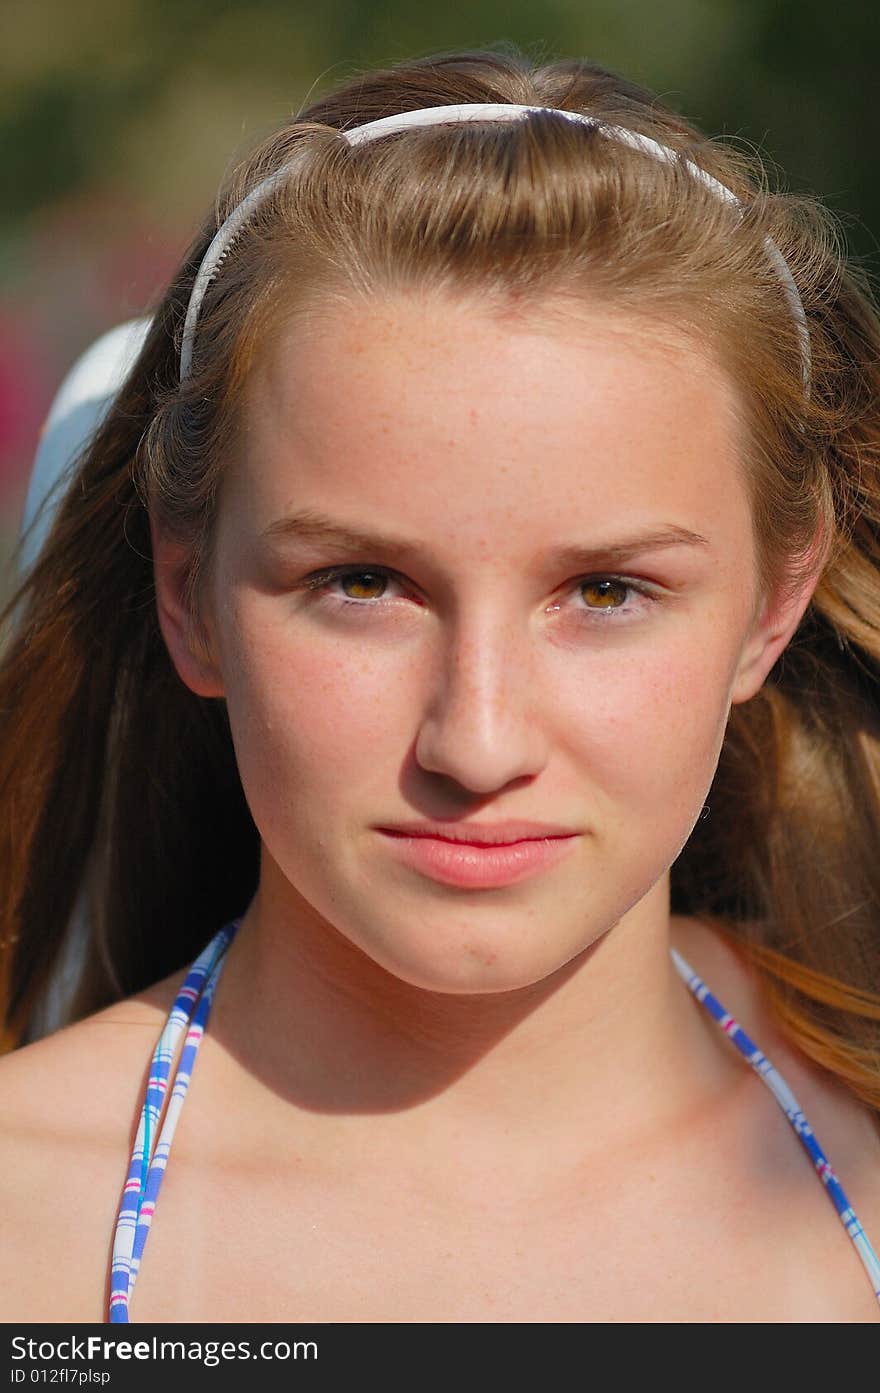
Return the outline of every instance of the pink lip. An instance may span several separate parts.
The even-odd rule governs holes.
[[[438,838],[452,842],[464,842],[475,845],[487,845],[508,844],[524,840],[538,840],[555,837],[565,837],[577,834],[579,829],[564,825],[519,819],[512,819],[491,823],[459,820],[452,821],[406,821],[380,826],[379,830],[391,833],[422,837]]]
[[[378,829],[402,861],[431,878],[447,884],[471,888],[494,888],[512,884],[551,866],[568,854],[578,838],[578,834],[519,840],[501,844],[479,845],[459,840],[452,841],[426,834],[411,834],[382,828]]]

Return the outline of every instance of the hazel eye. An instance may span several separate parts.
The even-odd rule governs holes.
[[[613,578],[591,578],[581,582],[580,587],[581,593],[586,600],[589,591],[599,598],[599,604],[589,604],[588,609],[609,610],[623,607],[626,595],[633,587],[621,580]]]
[[[331,567],[310,576],[303,582],[304,588],[315,593],[320,600],[342,607],[350,606],[354,609],[359,606],[365,610],[381,607],[379,603],[387,598],[388,587],[397,583],[394,574],[382,568],[362,567]]]
[[[336,579],[348,597],[360,600],[381,598],[387,586],[388,578],[386,574],[376,571],[365,570],[338,575]]]
[[[327,568],[310,576],[302,583],[304,588],[315,593],[320,602],[365,619],[373,610],[382,613],[390,610],[403,582],[394,572],[381,567],[339,567]],[[587,625],[617,627],[646,616],[648,610],[659,598],[650,587],[622,576],[595,573],[575,581],[569,586],[569,605],[574,595],[574,617]],[[548,612],[562,611],[567,606],[556,600]]]

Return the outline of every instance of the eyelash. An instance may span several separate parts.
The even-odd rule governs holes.
[[[369,566],[342,566],[329,568],[311,575],[302,583],[310,591],[324,592],[330,603],[340,608],[353,607],[364,609],[378,608],[384,598],[359,600],[329,595],[329,587],[335,581],[348,577],[365,575],[394,580],[398,579],[396,572],[386,568]],[[574,589],[588,582],[595,584],[611,581],[653,603],[658,602],[659,596],[649,587],[614,573],[597,573],[579,577],[574,583]],[[620,619],[610,620],[609,615],[630,614],[630,609],[623,606],[615,606],[605,610],[583,607],[582,614],[587,623],[628,622]]]

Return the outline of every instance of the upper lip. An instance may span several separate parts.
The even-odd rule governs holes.
[[[436,822],[414,821],[383,825],[377,829],[417,837],[431,837],[448,841],[482,845],[493,845],[506,844],[522,840],[531,840],[578,835],[577,830],[555,824],[518,820],[508,820],[500,822],[485,824],[461,822]]]

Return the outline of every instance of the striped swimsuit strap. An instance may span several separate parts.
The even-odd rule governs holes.
[[[242,921],[237,918],[218,931],[190,968],[173,1005],[154,1052],[135,1141],[117,1215],[111,1272],[111,1288],[108,1317],[110,1323],[129,1323],[129,1308],[172,1142],[227,951]],[[671,950],[672,960],[682,980],[773,1095],[811,1161],[865,1269],[875,1295],[880,1302],[880,1262],[841,1185],[793,1093],[783,1078],[677,951]],[[170,1095],[168,1089],[170,1070],[182,1037],[183,1046]]]

